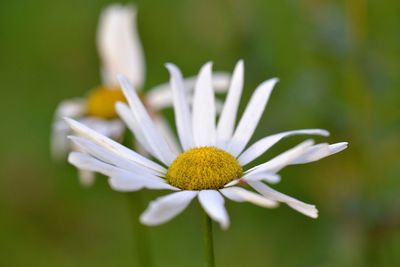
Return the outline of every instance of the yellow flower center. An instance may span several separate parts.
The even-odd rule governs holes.
[[[233,156],[226,152],[215,147],[202,147],[198,148],[192,148],[179,155],[170,166],[167,172],[166,178],[169,183],[174,186],[184,190],[219,189],[231,181],[241,177],[243,173],[242,169],[238,161]]]
[[[103,86],[100,86],[91,91],[87,98],[87,113],[88,115],[102,118],[107,119],[112,119],[117,117],[117,114],[115,110],[115,103],[119,101],[123,102],[127,102],[125,98],[121,89],[119,88],[111,88]]]

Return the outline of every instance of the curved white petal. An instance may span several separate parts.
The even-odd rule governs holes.
[[[187,150],[193,146],[193,138],[192,125],[191,114],[188,101],[185,92],[182,75],[178,68],[172,64],[167,64],[166,66],[170,73],[170,80],[173,96],[174,110],[175,118],[177,129],[178,134],[183,150]]]
[[[139,125],[135,117],[128,106],[124,103],[120,102],[118,102],[115,107],[117,112],[119,116],[124,122],[130,130],[134,135],[136,139],[140,144],[146,151],[148,153],[155,157],[156,154],[153,152],[151,147],[148,141],[145,137],[145,135]]]
[[[296,159],[303,155],[307,150],[307,149],[313,145],[313,140],[307,140],[275,157],[272,159],[264,163],[254,167],[246,172],[242,179],[246,179],[248,177],[253,176],[257,174],[264,173],[275,173],[279,171],[286,166],[292,163]]]
[[[212,64],[209,62],[202,67],[199,73],[197,82],[195,86],[194,96],[193,101],[193,115],[192,124],[194,145],[199,147],[202,146],[210,146],[214,145],[216,140],[215,117],[215,105],[214,94],[212,86]]]
[[[112,86],[118,86],[117,75],[122,74],[126,75],[130,81],[136,88],[142,88],[144,83],[145,71],[145,64],[144,55],[137,29],[137,25],[136,21],[137,13],[136,8],[132,5],[125,6],[117,4],[113,4],[106,8],[102,13],[99,23],[97,35],[97,46],[102,64],[102,71],[103,83]]]
[[[223,149],[225,148],[227,142],[232,136],[235,124],[236,116],[243,88],[244,78],[244,65],[241,59],[236,65],[232,76],[232,80],[229,89],[218,123],[217,128],[217,138],[218,146]]]
[[[263,197],[263,196],[247,190],[240,187],[227,187],[229,188],[224,188],[219,191],[224,195],[224,196],[233,201],[238,202],[249,202],[256,205],[267,208],[270,208],[277,207],[278,203],[276,201]]]
[[[173,153],[164,138],[160,133],[154,124],[150,116],[146,110],[144,106],[137,95],[136,92],[127,79],[123,75],[118,77],[123,91],[129,103],[129,106],[133,113],[142,130],[149,145],[151,146],[151,150],[155,153],[157,158],[166,165],[169,166],[173,161],[177,155]]]
[[[198,198],[201,205],[205,211],[210,217],[211,218],[219,223],[222,229],[226,229],[228,228],[230,223],[229,221],[229,217],[226,210],[224,206],[224,199],[218,191],[214,190],[203,190],[199,192]]]
[[[314,205],[311,205],[300,201],[296,199],[279,192],[275,190],[263,183],[259,181],[249,181],[248,184],[265,197],[275,201],[277,201],[285,203],[292,208],[303,214],[312,218],[317,218],[318,216],[318,211],[315,207]]]
[[[78,122],[71,119],[65,118],[65,119],[72,129],[80,135],[90,140],[99,145],[108,151],[123,158],[127,160],[154,170],[161,173],[166,173],[166,169],[158,164],[150,160],[131,150],[116,142],[94,131],[82,124]]]
[[[173,193],[166,196],[160,197],[150,203],[147,209],[143,213],[140,218],[141,223],[145,224],[150,226],[157,225],[164,223],[170,220],[176,216],[184,210],[190,203],[197,194],[197,191],[181,191],[179,192]]]
[[[257,158],[282,139],[290,136],[297,135],[315,135],[328,136],[329,132],[325,130],[319,129],[305,129],[299,130],[288,131],[280,133],[265,137],[261,139],[252,145],[247,149],[239,156],[238,160],[243,167],[245,165]]]
[[[252,96],[243,114],[235,131],[231,140],[228,145],[227,150],[235,157],[239,155],[243,150],[252,136],[264,111],[266,105],[271,93],[274,86],[278,81],[277,77],[264,82],[257,87]]]
[[[172,106],[173,98],[171,89],[171,85],[169,83],[165,83],[154,87],[146,94],[146,100],[149,105],[157,110]],[[228,73],[222,72],[214,72],[212,76],[212,82],[215,93],[221,93],[226,92],[229,86],[230,76]],[[183,83],[186,94],[190,103],[193,96],[193,90],[196,84],[197,76],[191,76],[193,77],[184,78]]]
[[[348,144],[347,142],[340,142],[342,143],[330,144],[332,145],[326,144],[318,144],[308,148],[302,156],[298,158],[291,162],[291,164],[302,164],[311,162],[319,160],[323,158],[339,152],[347,148]]]

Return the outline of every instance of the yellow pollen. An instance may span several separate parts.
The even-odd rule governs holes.
[[[170,166],[167,172],[166,178],[169,183],[174,186],[184,190],[219,189],[231,181],[241,177],[243,173],[242,169],[238,161],[233,156],[226,152],[215,147],[202,147],[198,148],[192,148],[179,155]]]
[[[115,103],[119,101],[123,102],[127,102],[122,92],[119,87],[113,88],[103,86],[99,86],[90,92],[87,98],[87,113],[88,115],[102,118],[107,119],[112,119],[117,117],[117,114],[115,110]]]

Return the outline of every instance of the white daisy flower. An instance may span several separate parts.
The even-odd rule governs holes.
[[[277,173],[286,166],[293,164],[301,164],[315,161],[338,152],[346,148],[348,143],[326,144],[315,144],[310,140],[302,143],[264,163],[249,169],[246,166],[283,138],[293,135],[316,135],[327,136],[329,132],[319,129],[310,129],[289,131],[265,137],[247,148],[247,145],[257,126],[273,88],[278,80],[272,79],[265,81],[256,88],[241,118],[235,128],[236,116],[243,87],[243,62],[239,61],[234,70],[227,97],[220,116],[216,124],[215,98],[212,83],[212,66],[210,62],[203,66],[199,73],[195,88],[193,104],[189,105],[182,76],[178,68],[171,64],[166,65],[170,73],[177,132],[182,151],[177,153],[171,149],[162,133],[158,131],[154,122],[126,77],[120,77],[119,79],[128,103],[117,103],[117,111],[142,145],[158,162],[151,160],[125,147],[78,122],[70,119],[65,119],[78,136],[70,137],[75,144],[81,148],[82,152],[72,152],[69,157],[70,163],[83,170],[99,172],[109,177],[109,182],[112,188],[119,191],[135,191],[143,188],[152,189],[166,189],[174,192],[152,201],[140,218],[141,223],[148,225],[157,225],[167,222],[183,211],[196,196],[207,214],[225,229],[229,226],[229,218],[224,205],[224,197],[235,202],[249,202],[262,207],[271,208],[281,202],[310,217],[315,218],[319,215],[315,206],[302,202],[275,190],[266,183],[277,183],[280,179]],[[257,192],[242,188],[246,183]]]
[[[115,140],[121,141],[126,127],[118,117],[115,108],[115,102],[120,101],[126,101],[117,79],[117,74],[123,73],[137,90],[142,90],[145,79],[145,60],[137,29],[136,20],[137,12],[135,7],[131,5],[123,6],[116,3],[106,8],[102,13],[100,17],[97,35],[97,46],[102,65],[101,70],[102,85],[91,91],[87,97],[77,98],[62,101],[57,108],[52,129],[52,138],[51,143],[53,157],[59,159],[65,158],[66,152],[77,149],[72,147],[67,137],[71,130],[62,118],[67,117],[74,118],[98,132]],[[175,146],[175,140],[172,136],[168,125],[161,116],[157,116],[157,110],[172,106],[172,97],[171,90],[168,84],[163,84],[153,88],[145,94],[140,92],[142,99],[154,117],[156,125],[167,137],[170,145]],[[228,88],[230,76],[223,72],[217,72],[213,77],[213,82],[218,91],[223,92]],[[82,184],[89,184],[93,183],[94,175],[90,172],[81,172],[80,176]],[[195,77],[185,78],[185,89],[190,94],[194,87]]]

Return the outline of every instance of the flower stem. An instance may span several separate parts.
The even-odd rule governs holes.
[[[210,218],[207,214],[208,213],[204,212],[203,227],[203,237],[205,252],[205,266],[208,267],[215,267],[214,252],[213,244],[212,227],[212,222]]]
[[[128,195],[129,199],[130,209],[132,213],[132,224],[137,257],[138,262],[140,267],[151,267],[152,265],[151,253],[149,244],[148,229],[146,226],[142,225],[139,221],[139,217],[142,211],[143,207],[141,192],[133,192]]]

